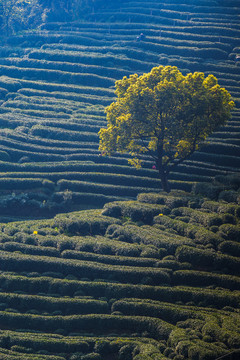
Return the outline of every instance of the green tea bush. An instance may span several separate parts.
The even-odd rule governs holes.
[[[89,95],[93,94],[101,96],[114,96],[114,91],[110,87],[110,89],[103,87],[95,87],[93,88],[89,86],[75,85],[66,84],[62,83],[47,83],[40,80],[36,81],[23,79],[25,80],[21,80],[24,85],[23,89],[19,89],[19,93],[31,96],[37,96],[41,94],[37,92],[43,92],[41,91],[47,92],[48,97],[57,92],[63,94],[67,93],[77,94],[89,94]],[[102,49],[97,48],[99,52]],[[27,94],[24,93],[25,89]],[[86,107],[83,107],[83,111],[84,109]],[[61,46],[60,44],[57,45]],[[51,45],[54,46],[54,44]],[[61,45],[64,46],[64,44]]]
[[[94,330],[101,330],[103,321],[104,321],[104,327],[108,332],[116,328],[121,332],[128,330],[133,331],[137,328],[140,331],[149,331],[150,334],[158,338],[167,338],[173,327],[169,324],[158,319],[148,317],[126,316],[125,317],[113,315],[84,315],[80,316],[76,315],[72,316],[67,316],[47,317],[38,315],[7,313],[1,312],[0,315],[2,326],[8,324],[13,327],[17,326],[18,323],[27,324],[27,328],[32,330],[55,331],[60,328],[64,329],[68,332],[73,329],[81,328],[84,332]]]
[[[92,172],[101,173],[99,172],[107,173],[124,174],[128,175],[141,176],[149,176],[149,170],[153,178],[157,178],[157,174],[148,169],[137,169],[129,166],[123,165],[109,164],[103,163],[95,164],[87,162],[73,161],[60,162],[52,161],[53,162],[48,161],[41,165],[41,172],[45,173],[56,172],[69,172],[74,170],[74,172]],[[39,172],[39,165],[36,163],[29,163],[25,164],[11,163],[0,162],[2,171],[6,171],[10,172],[15,171],[29,172],[30,171],[35,172]],[[44,154],[44,155],[46,159],[46,154]]]
[[[224,213],[224,214],[228,213],[229,214],[236,215],[236,213],[238,210],[238,206],[234,204],[226,204],[225,202],[215,201],[210,201],[206,200],[201,204],[202,209],[211,210],[209,211],[221,214]]]
[[[8,243],[0,244],[0,249],[6,251],[12,252],[17,251],[19,251],[24,254],[35,255],[50,256],[57,257],[59,256],[59,252],[55,249],[50,248],[46,247],[39,247],[31,245],[21,244],[13,242],[6,242]]]
[[[106,235],[112,239],[117,239],[120,241],[148,245],[153,245],[157,248],[166,248],[169,254],[174,254],[177,247],[183,244],[192,244],[192,241],[189,239],[172,235],[167,234],[160,230],[149,226],[140,227],[133,225],[127,225],[123,226],[114,224],[107,227]]]
[[[218,200],[226,201],[226,202],[230,203],[237,202],[237,199],[239,195],[237,191],[229,190],[224,190],[226,191],[221,191],[219,195]]]
[[[204,196],[212,200],[217,200],[219,195],[222,190],[222,187],[207,183],[195,183],[192,190],[194,194]]]
[[[29,309],[38,309],[38,312],[43,311],[50,313],[55,316],[65,314],[63,315],[68,315],[78,313],[78,314],[99,313],[108,313],[108,305],[106,302],[97,300],[89,299],[81,299],[61,298],[60,296],[56,298],[48,296],[49,297],[27,295],[15,294],[6,294],[2,293],[0,296],[1,300],[5,300],[8,302],[8,306],[15,306],[19,311],[29,313]],[[32,313],[36,313],[36,310],[34,311],[32,310]]]
[[[221,242],[221,239],[219,235],[212,232],[201,226],[200,226],[193,224],[187,223],[178,219],[172,219],[168,216],[158,216],[154,218],[154,224],[157,224],[164,225],[164,227],[170,230],[175,230],[180,236],[184,236],[188,238],[193,239],[198,243],[208,244],[209,243],[215,246],[220,242]],[[192,243],[193,245],[193,240]]]
[[[9,77],[5,75],[1,75],[3,76],[0,76],[0,86],[5,89],[6,89],[11,92],[15,92],[19,90],[22,86],[21,81],[13,78],[14,77]]]
[[[226,223],[232,224],[236,224],[236,219],[234,215],[230,214],[223,214],[221,215],[222,223],[224,224],[228,224]]]
[[[128,344],[130,345],[125,345],[121,347],[118,354],[119,360],[132,360],[133,358],[133,352],[135,348],[134,344]]]
[[[112,68],[111,63],[113,61],[114,65],[121,69],[121,68],[129,66],[135,66],[140,70],[144,70],[146,63],[142,61],[134,59],[128,58],[126,56],[118,57],[109,54],[104,54],[97,52],[89,52],[87,53],[78,51],[78,52],[51,50],[35,50],[30,53],[29,56],[32,59],[48,60],[56,62],[61,64],[76,64],[74,68],[74,72],[76,72],[76,65],[81,63],[81,65],[86,64],[91,67],[91,65],[98,65],[102,67],[107,63],[110,63],[110,68]],[[118,73],[113,69],[112,77]],[[147,64],[148,66],[155,65],[153,64]],[[71,68],[69,69],[64,71],[69,71]],[[123,71],[122,74],[123,77]]]
[[[79,73],[79,74],[72,72],[63,71],[57,70],[49,70],[26,68],[19,68],[16,66],[12,66],[0,65],[0,76],[3,75],[18,77],[25,77],[29,79],[33,79],[35,80],[39,79],[51,82],[52,81],[56,82],[60,80],[65,83],[75,84],[90,85],[101,87],[109,87],[114,85],[114,80],[110,78],[101,76],[100,75]]]
[[[36,352],[42,349],[51,353],[70,353],[79,351],[83,354],[89,352],[89,346],[88,342],[83,340],[83,338],[76,337],[75,340],[73,336],[68,338],[56,335],[46,334],[42,333],[41,335],[32,331],[30,337],[28,332],[23,332],[19,333],[15,332],[11,332],[11,336],[9,336],[11,343],[16,344],[22,345],[33,348]]]
[[[60,129],[42,126],[40,125],[36,125],[31,128],[30,134],[34,136],[44,137],[46,136],[59,140],[68,140],[73,141],[75,140],[80,141],[85,140],[83,141],[96,142],[97,140],[97,134],[96,134],[92,132],[85,131],[87,132],[80,132],[72,131],[68,130],[68,131]]]
[[[88,210],[88,211],[72,213],[68,215],[64,214],[65,215],[58,215],[54,218],[55,226],[59,228],[60,232],[69,234],[73,235],[104,234],[107,228],[111,224],[118,224],[119,220],[111,217],[101,216],[99,210]]]
[[[237,190],[239,187],[240,189],[240,176],[237,174],[231,174],[233,175],[228,175],[222,176],[224,175],[219,175],[215,177],[215,181],[228,187]]]
[[[161,318],[161,320],[166,321],[171,324],[181,321],[185,320],[192,315],[192,311],[187,309],[183,309],[179,306],[171,304],[156,302],[149,300],[130,299],[122,299],[115,302],[112,306],[111,311],[121,311],[124,315],[128,315],[133,314],[137,316],[145,314],[150,317]]]
[[[46,356],[34,353],[31,354],[25,353],[21,355],[21,353],[15,351],[3,349],[0,349],[0,358],[1,360],[5,360],[6,358],[10,360],[19,360],[24,359],[29,360],[33,359],[40,360],[46,359]],[[50,360],[64,360],[64,357],[60,356],[51,355],[47,355],[47,358]]]
[[[210,48],[200,49],[196,47],[176,46],[173,47],[169,45],[156,44],[148,42],[148,43],[141,44],[141,46],[145,51],[154,52],[164,53],[168,55],[174,55],[176,54],[182,56],[193,56],[203,58],[209,58],[226,59],[228,55],[226,51],[216,48]]]
[[[188,353],[189,358],[192,360],[198,356],[203,359],[205,358],[214,359],[215,356],[219,357],[223,355],[227,355],[228,352],[223,348],[221,348],[217,345],[215,345],[213,340],[210,336],[210,342],[208,343],[205,341],[200,342],[200,344],[189,344]]]
[[[22,190],[36,188],[40,188],[44,186],[48,187],[49,185],[50,187],[52,186],[52,182],[48,180],[40,179],[24,179],[20,178],[16,179],[6,178],[0,178],[0,185],[1,189],[6,190],[15,190],[17,189]]]
[[[240,228],[238,225],[228,224],[224,224],[219,227],[219,235],[226,240],[234,241],[238,241],[239,243],[240,235]]]
[[[207,227],[216,226],[220,226],[223,222],[222,218],[218,215],[205,212],[185,207],[179,207],[179,208],[172,210],[171,214],[179,216],[179,215],[184,216],[188,216],[194,221]]]
[[[11,351],[13,351],[23,353],[27,353],[32,352],[32,349],[30,349],[30,350],[22,346],[17,345],[13,345],[12,347],[11,345]]]
[[[70,259],[86,260],[91,261],[95,261],[107,264],[117,265],[117,264],[121,265],[132,266],[144,266],[148,267],[155,266],[157,260],[153,260],[149,258],[155,258],[158,254],[153,251],[146,249],[146,251],[141,253],[141,257],[145,257],[149,259],[139,258],[127,257],[125,257],[109,255],[101,255],[90,253],[82,252],[78,251],[68,250],[63,251],[61,255],[63,258]]]
[[[137,186],[124,186],[118,185],[118,186],[107,184],[96,183],[96,182],[79,181],[59,180],[57,184],[59,187],[61,192],[62,191],[68,189],[77,192],[77,191],[82,192],[101,194],[107,195],[110,196],[119,196],[134,197],[140,192],[147,189],[145,189]],[[148,189],[151,190],[153,189]]]
[[[172,194],[173,192],[169,194],[159,193],[142,193],[138,195],[137,200],[140,202],[152,204],[157,204],[166,205],[167,207],[171,209],[179,207],[186,206],[188,202],[189,198],[186,194],[186,198],[183,193],[181,197],[176,194],[176,195]]]
[[[177,181],[180,180],[180,181],[182,180],[192,182],[206,182],[211,181],[211,177],[209,176],[202,176],[198,174],[190,174],[186,173],[183,175],[182,173],[172,172],[171,172],[169,176],[169,179]]]
[[[222,255],[210,250],[204,250],[191,247],[187,246],[181,246],[176,251],[176,256],[179,261],[184,262],[188,262],[192,264],[196,268],[203,269],[207,269],[211,268],[219,270],[223,269],[227,269],[230,274],[238,274],[238,269],[240,261],[239,259],[232,256]]]
[[[86,236],[82,237],[76,236],[78,237],[71,237],[71,240],[68,236],[64,239],[58,240],[57,248],[61,251],[65,249],[75,250],[77,252],[82,252],[89,253],[88,256],[91,256],[90,252],[91,253],[99,254],[104,255],[110,255],[132,257],[138,257],[141,252],[143,247],[136,244],[131,244],[112,240],[109,243],[109,239],[101,236]]]
[[[49,112],[62,113],[64,119],[65,117],[65,112],[66,114],[70,114],[73,112],[68,108],[63,107],[59,104],[58,108],[55,104],[43,105],[39,103],[28,102],[23,98],[16,97],[13,101],[8,101],[5,106],[8,107],[12,108],[16,108],[26,110],[35,110],[45,112],[45,111]]]
[[[183,270],[178,270],[174,272],[172,279],[174,285],[179,285],[204,287],[212,285],[232,290],[237,290],[239,287],[239,279],[237,276],[233,276],[218,274],[210,273],[201,271]]]
[[[12,254],[6,252],[0,251],[1,263],[1,269],[7,271],[19,271],[20,269],[23,271],[31,271],[33,265],[36,271],[41,272],[41,266],[43,266],[46,271],[50,271],[60,272],[66,275],[70,273],[75,276],[87,277],[94,279],[98,278],[107,279],[111,276],[113,280],[124,282],[129,281],[127,282],[138,283],[145,276],[151,277],[153,285],[162,283],[166,284],[170,282],[170,277],[166,269],[148,267],[143,267],[123,266],[117,265],[110,267],[107,265],[95,262],[72,260],[64,259],[60,259],[52,257],[42,256],[35,256],[29,259],[27,256],[17,253]]]
[[[191,157],[192,160],[202,162],[209,162],[213,163],[222,167],[226,167],[239,168],[240,162],[240,158],[236,156],[231,156],[222,154],[206,153],[204,153],[199,151],[194,153]],[[206,185],[206,189],[205,194],[206,195],[206,190],[208,194],[207,197],[211,198],[209,195],[212,195],[214,199],[215,192],[218,190],[210,187],[207,187],[207,183]],[[230,138],[230,134],[232,133],[225,133],[224,136]],[[198,191],[200,191],[200,187],[197,187]],[[236,135],[235,135],[231,137],[236,137]],[[202,191],[204,191],[204,190],[202,187]]]
[[[128,202],[119,202],[109,203],[104,206],[102,213],[102,215],[115,217],[130,217],[133,222],[141,221],[144,223],[151,224],[154,216],[160,213],[167,214],[171,211],[165,206],[147,204],[135,201]]]
[[[215,143],[209,143],[201,148],[201,151],[204,152],[211,152],[217,154],[222,154],[232,156],[236,156],[236,155],[239,151],[239,147],[236,145],[220,143],[213,142]]]
[[[161,195],[161,192],[160,194],[156,193],[140,193],[139,195],[138,193],[137,199],[139,202],[153,204],[159,204],[164,205],[165,203],[165,196]]]
[[[84,355],[83,354],[80,358],[80,360],[100,360],[102,359],[99,353],[97,353],[93,352],[95,353],[91,353]]]
[[[156,300],[162,299],[160,300],[167,302],[175,302],[179,301],[186,302],[192,300],[197,303],[203,301],[207,304],[222,307],[226,306],[226,302],[230,306],[235,307],[239,307],[239,300],[238,295],[231,292],[223,291],[211,290],[193,287],[192,288],[180,287],[176,288],[163,286],[164,287],[156,286],[127,284],[123,284],[108,282],[93,282],[89,280],[82,281],[78,281],[59,279],[55,279],[48,277],[35,277],[27,278],[23,276],[16,276],[4,274],[0,276],[0,279],[4,281],[3,287],[8,291],[19,290],[28,292],[31,288],[31,293],[38,293],[40,290],[47,293],[52,291],[66,295],[72,295],[77,291],[82,290],[89,295],[93,295],[95,297],[102,297],[103,293],[107,298],[122,298],[126,297],[145,298]]]
[[[236,242],[232,241],[223,241],[218,247],[219,251],[222,251],[220,252],[228,254],[232,256],[240,257],[240,244]]]
[[[97,75],[106,76],[106,77],[110,75],[114,78],[118,78],[122,77],[127,74],[130,74],[130,71],[127,71],[120,68],[113,68],[115,67],[107,68],[103,67],[96,64],[84,64],[84,59],[81,64],[75,62],[74,60],[70,63],[66,61],[60,61],[54,62],[41,59],[37,60],[25,59],[17,58],[11,59],[7,59],[0,59],[0,63],[3,65],[11,66],[13,65],[22,68],[22,67],[34,69],[42,69],[42,68],[50,70],[56,70],[73,73],[93,73]],[[90,56],[89,53],[88,60]],[[32,56],[32,53],[29,55]],[[107,102],[104,104],[107,105]]]

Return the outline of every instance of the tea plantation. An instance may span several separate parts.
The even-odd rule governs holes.
[[[104,108],[114,100],[114,82],[127,74],[149,72],[154,65],[176,65],[183,73],[201,71],[207,74],[212,73],[219,79],[219,83],[231,92],[236,105],[231,121],[211,136],[207,144],[171,174],[171,188],[190,191],[194,182],[211,181],[213,176],[239,171],[240,160],[239,125],[240,110],[239,73],[240,36],[239,21],[240,6],[234,1],[173,1],[133,1],[114,3],[88,13],[79,22],[43,24],[40,29],[2,39],[0,50],[0,184],[1,191],[0,212],[6,216],[51,216],[59,212],[98,207],[109,201],[133,199],[141,192],[159,191],[160,186],[157,171],[153,169],[152,159],[145,155],[142,170],[129,167],[127,155],[101,156],[98,147],[99,138],[97,134],[100,128],[106,126]]]
[[[176,190],[169,193],[140,193],[137,200],[108,202],[102,209],[86,210],[56,215],[53,219],[11,222],[0,225],[0,359],[71,360],[98,360],[103,359],[122,360],[213,359],[230,354],[226,359],[238,359],[240,354],[240,279],[239,275],[240,261],[240,206],[239,201],[240,177],[233,176],[217,176],[212,184],[197,183],[191,193]],[[203,196],[202,191],[207,189],[209,197]]]
[[[0,360],[240,360],[240,92],[240,4],[232,0],[124,0],[108,2],[107,7],[95,7],[78,22],[46,22],[37,30],[0,38]],[[206,74],[212,73],[231,94],[236,105],[230,121],[211,136],[203,147],[177,168],[170,178],[172,191],[168,194],[161,191],[159,178],[150,157],[144,156],[142,169],[130,167],[127,155],[119,154],[109,157],[100,155],[98,132],[106,123],[104,108],[115,100],[114,83],[125,75],[148,72],[156,65],[175,65],[184,73],[202,71]]]

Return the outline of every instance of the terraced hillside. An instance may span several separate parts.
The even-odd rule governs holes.
[[[240,162],[239,117],[240,76],[239,72],[240,6],[234,1],[140,1],[122,1],[121,8],[112,5],[85,15],[85,19],[80,22],[68,23],[49,23],[42,25],[41,30],[13,36],[3,41],[0,50],[0,180],[1,194],[0,211],[2,215],[38,215],[50,216],[51,214],[85,206],[98,207],[109,201],[135,198],[138,193],[156,191],[161,185],[151,160],[145,156],[144,167],[139,170],[129,167],[126,156],[117,154],[113,157],[103,157],[98,150],[98,130],[106,124],[104,108],[114,100],[114,82],[126,74],[147,72],[154,66],[170,64],[178,66],[183,72],[201,71],[216,74],[220,84],[230,91],[237,105],[231,121],[212,136],[208,144],[177,169],[171,176],[172,189],[190,190],[194,181],[210,181],[214,175],[239,171]],[[143,39],[138,38],[141,32],[145,35]]]
[[[238,360],[240,353],[240,279],[239,275],[240,255],[239,237],[240,233],[240,207],[239,202],[240,178],[218,176],[214,184],[196,185],[194,194],[175,190],[169,195],[162,193],[140,193],[136,201],[118,201],[106,204],[103,209],[88,210],[58,215],[52,219],[14,222],[0,225],[0,359],[23,360],[146,360],[188,359],[213,360],[229,354],[224,360]],[[208,189],[209,198],[201,196],[202,189]]]

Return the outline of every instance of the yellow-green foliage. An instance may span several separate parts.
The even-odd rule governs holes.
[[[175,66],[159,66],[152,69],[149,73],[139,76],[135,74],[117,81],[116,86],[117,100],[106,108],[108,127],[100,130],[100,152],[109,155],[116,151],[127,152],[136,157],[130,161],[136,168],[141,166],[139,155],[146,153],[152,156],[160,175],[162,182],[163,189],[167,190],[166,178],[171,168],[182,161],[196,150],[200,141],[202,141],[219,126],[225,123],[230,117],[230,112],[234,105],[227,90],[221,87],[213,75],[209,75],[205,78],[204,73],[196,72],[194,74],[190,73],[185,76]]]

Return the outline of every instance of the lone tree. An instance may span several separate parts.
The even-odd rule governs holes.
[[[117,100],[110,105],[106,109],[108,123],[107,128],[102,128],[99,133],[100,139],[100,150],[103,155],[110,155],[115,152],[128,152],[133,158],[128,161],[136,167],[141,167],[141,154],[149,154],[154,162],[154,167],[158,170],[163,190],[169,192],[170,190],[168,179],[169,172],[191,155],[206,138],[210,134],[218,127],[226,122],[231,116],[230,112],[234,104],[228,91],[219,85],[216,78],[212,75],[206,76],[201,72],[190,73],[185,76],[176,67],[168,66],[155,67],[148,73],[141,76],[134,74],[116,82],[116,90]]]

